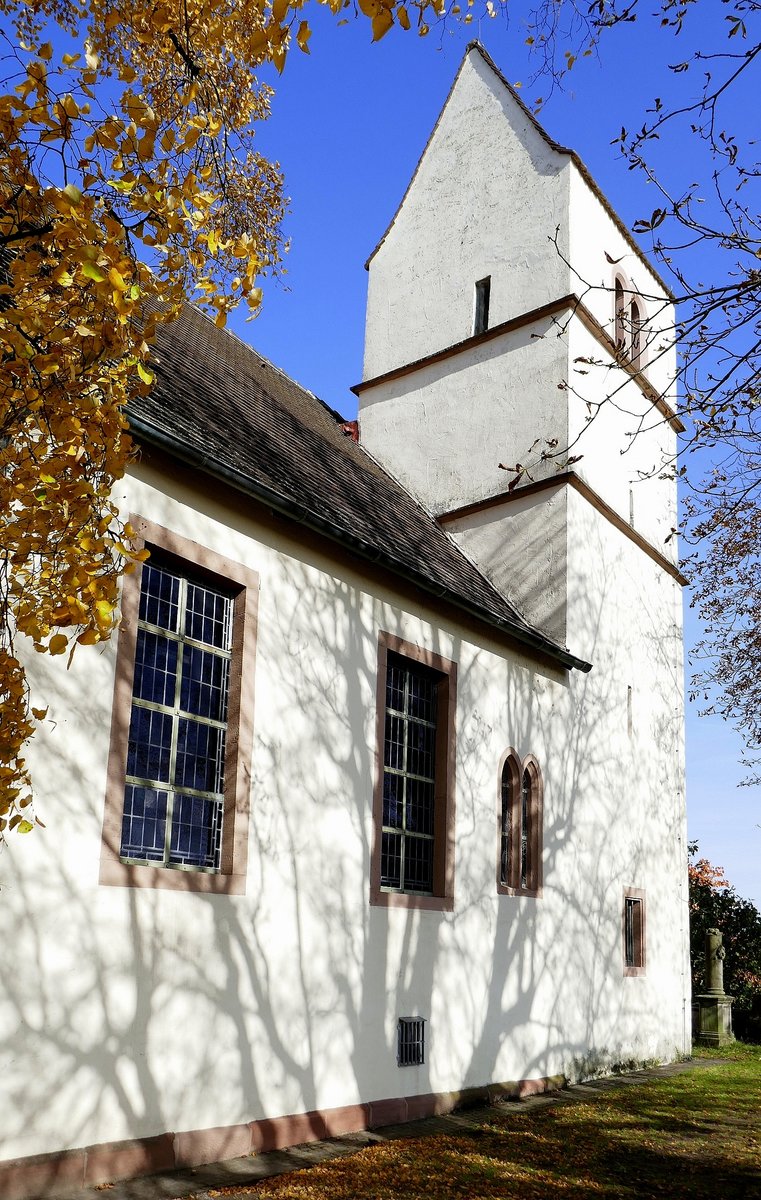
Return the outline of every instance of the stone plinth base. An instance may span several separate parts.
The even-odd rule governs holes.
[[[714,1046],[720,1046],[735,1040],[732,1030],[732,997],[727,995],[698,995],[693,1005],[694,1021],[693,1035],[695,1040],[703,1044]]]

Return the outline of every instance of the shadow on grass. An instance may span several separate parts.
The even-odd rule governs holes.
[[[466,1131],[380,1144],[352,1156],[243,1189],[223,1189],[210,1195],[242,1200],[273,1196],[281,1200],[452,1200],[464,1197],[475,1200],[538,1200],[555,1196],[573,1200],[595,1196],[633,1198],[662,1197],[681,1200],[761,1200],[761,1115],[757,1102],[761,1087],[761,1047],[743,1060],[630,1087],[586,1101],[563,1103],[534,1111],[510,1106],[492,1111],[483,1122]]]

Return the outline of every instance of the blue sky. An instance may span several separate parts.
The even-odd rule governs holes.
[[[363,265],[391,218],[439,112],[468,41],[478,36],[509,80],[524,82],[524,98],[548,93],[544,82],[528,87],[532,69],[525,46],[526,31],[517,17],[475,20],[469,28],[448,26],[421,39],[394,29],[380,44],[371,46],[369,24],[352,20],[340,28],[328,11],[312,12],[313,34],[310,57],[293,50],[281,79],[274,78],[273,118],[260,133],[260,149],[282,163],[292,207],[286,230],[292,242],[284,278],[266,283],[263,312],[252,324],[233,318],[232,327],[289,374],[347,416],[356,414],[356,401],[349,388],[361,378],[366,281]],[[637,174],[631,173],[610,144],[623,126],[639,127],[652,97],[673,95],[674,78],[665,65],[687,58],[686,36],[677,41],[648,22],[609,34],[598,59],[584,59],[573,69],[566,89],[548,99],[540,118],[553,137],[577,151],[627,223],[655,208],[659,199]],[[699,717],[691,707],[687,722],[689,834],[700,841],[701,852],[724,868],[740,894],[761,905],[761,879],[757,866],[761,849],[761,797],[758,788],[737,788],[742,776],[739,739],[720,719]],[[699,163],[689,159],[690,146],[678,140],[662,147],[661,162],[675,184],[691,182]],[[716,38],[720,16],[702,6],[696,36]],[[686,610],[688,643],[699,635],[694,615]]]

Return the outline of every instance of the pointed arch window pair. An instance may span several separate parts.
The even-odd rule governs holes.
[[[614,288],[615,292],[615,341],[618,352],[626,358],[634,368],[640,369],[642,365],[644,312],[641,302],[624,283],[620,277],[616,277]]]
[[[511,750],[505,754],[500,768],[498,805],[499,831],[498,891],[503,894],[537,896],[541,893],[542,823],[543,791],[541,771],[535,756],[529,755],[522,760]]]

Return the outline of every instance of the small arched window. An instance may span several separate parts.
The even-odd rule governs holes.
[[[629,356],[632,364],[635,368],[639,368],[641,359],[642,341],[642,312],[641,307],[637,300],[633,298],[630,308],[630,351]]]
[[[641,300],[635,296],[631,288],[621,277],[617,276],[614,283],[614,306],[615,310],[614,339],[617,352],[629,361],[634,368],[640,369],[642,362],[644,312]]]
[[[510,750],[503,756],[499,778],[499,853],[497,882],[499,893],[518,895],[539,895],[541,888],[542,802],[543,795],[541,773],[534,755],[527,756],[522,763],[514,751]]]
[[[620,278],[616,278],[615,283],[615,340],[616,348],[620,351],[625,353],[627,340],[626,319],[626,306],[623,282]]]

